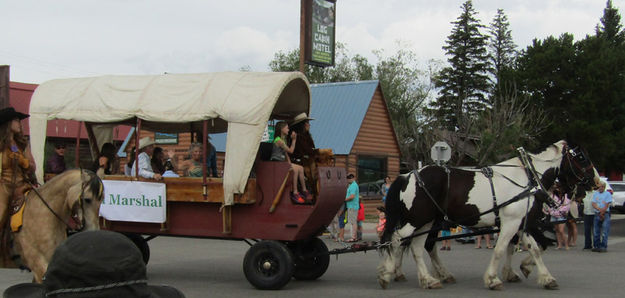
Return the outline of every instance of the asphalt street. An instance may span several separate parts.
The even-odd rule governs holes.
[[[317,281],[301,281],[293,280],[279,291],[261,291],[254,288],[247,282],[242,270],[243,257],[249,247],[245,242],[184,238],[159,237],[150,241],[151,257],[148,267],[148,279],[151,284],[165,284],[177,287],[188,297],[304,297],[396,297],[422,295],[430,297],[520,297],[534,296],[543,297],[621,297],[625,288],[622,283],[625,264],[625,215],[614,215],[607,254],[583,250],[583,224],[578,225],[579,236],[577,246],[567,250],[547,249],[543,260],[561,287],[557,290],[544,290],[537,285],[535,272],[518,283],[506,283],[504,291],[491,291],[484,287],[482,277],[493,250],[475,249],[473,244],[461,244],[452,240],[452,251],[440,251],[444,263],[457,279],[457,283],[444,285],[443,289],[433,290],[420,289],[417,282],[416,266],[411,257],[404,258],[404,269],[409,281],[392,283],[389,289],[381,290],[376,279],[376,267],[380,258],[376,251],[342,254],[338,258],[332,257],[328,271]],[[0,269],[0,290],[13,284],[31,281],[30,273],[14,269]],[[368,223],[365,227],[365,240],[374,240],[373,225]],[[517,272],[520,261],[528,252],[521,252],[514,255],[513,266]],[[344,245],[322,237],[330,249],[339,248]]]

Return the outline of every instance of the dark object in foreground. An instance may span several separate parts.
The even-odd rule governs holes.
[[[125,236],[116,232],[104,231],[88,231],[75,234],[69,238],[56,249],[44,277],[43,284],[29,283],[18,284],[8,288],[4,293],[4,298],[51,297],[156,297],[185,297],[180,291],[172,287],[166,286],[153,286],[147,284],[146,269],[141,253],[135,245]]]

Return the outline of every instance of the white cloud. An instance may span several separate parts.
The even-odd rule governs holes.
[[[60,77],[105,74],[151,74],[165,72],[197,72],[235,70],[246,65],[257,71],[266,71],[274,53],[280,50],[290,50],[299,46],[299,0],[239,0],[223,1],[181,0],[177,1],[149,0],[124,1],[120,0],[67,0],[47,1],[23,0],[19,1],[0,1],[0,27],[9,28],[1,33],[0,64],[10,64],[12,80],[27,82],[37,82]],[[374,63],[373,50],[384,49],[387,54],[395,51],[397,39],[407,43],[423,61],[433,58],[445,59],[442,47],[451,29],[451,23],[458,17],[463,0],[432,1],[428,0],[340,0],[337,4],[337,40],[346,43],[349,51],[368,57]],[[578,39],[593,33],[605,6],[605,0],[474,0],[474,6],[483,24],[489,24],[497,8],[503,8],[508,16],[516,43],[523,49],[534,39],[570,32]],[[619,8],[625,8],[625,0],[616,0],[612,3]]]

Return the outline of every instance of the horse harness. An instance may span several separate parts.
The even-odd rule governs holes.
[[[495,222],[496,226],[500,225],[499,209],[535,194],[541,190],[548,193],[541,181],[539,173],[536,170],[531,158],[522,146],[516,149],[519,153],[519,158],[522,164],[528,178],[528,183],[526,187],[519,184],[505,175],[501,175],[502,177],[518,187],[524,188],[523,191],[504,203],[498,205],[493,182],[494,172],[491,167],[485,167],[480,169],[481,173],[489,180],[493,201],[493,208],[485,211],[478,214],[477,217],[493,212],[495,215]],[[448,190],[441,207],[427,189],[425,183],[421,178],[417,170],[412,170],[417,180],[417,184],[422,188],[430,200],[443,215],[444,220],[459,226],[458,222],[450,220],[446,211],[449,193]],[[438,227],[425,232],[415,233],[403,238],[399,241],[404,242],[409,239],[428,233],[434,230],[439,230],[442,228]],[[448,167],[444,166],[447,176],[447,189],[450,190],[450,171]],[[546,203],[551,207],[559,205],[549,195]],[[500,165],[497,167],[519,167],[514,165]],[[569,150],[565,146],[563,150],[566,154],[568,159]],[[529,212],[529,200],[526,209],[526,217]],[[526,230],[527,221],[524,221],[524,225],[523,230]],[[570,150],[573,157],[575,157],[574,150]],[[474,217],[474,215],[461,220]]]

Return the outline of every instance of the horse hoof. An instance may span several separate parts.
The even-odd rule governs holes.
[[[512,275],[508,277],[507,281],[512,283],[513,282],[520,282],[521,280],[519,276],[515,274],[512,274]]]
[[[382,279],[378,279],[378,281],[382,289],[384,289],[384,290],[388,288],[389,282],[386,281]]]
[[[442,289],[443,287],[440,281],[435,281],[437,282],[434,282],[430,284],[429,284],[427,288],[430,289]]]
[[[403,282],[407,281],[407,279],[404,274],[402,274],[400,275],[395,277],[394,280],[396,282]]]
[[[455,284],[456,282],[455,278],[452,276],[450,276],[448,277],[444,279],[443,278],[443,283],[451,284]]]
[[[557,290],[559,287],[556,281],[554,280],[551,281],[545,285],[544,286],[545,289],[552,290]]]
[[[490,290],[503,290],[504,288],[502,283],[500,282],[492,284],[489,287]]]

